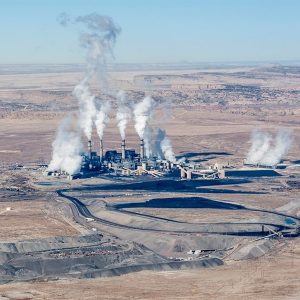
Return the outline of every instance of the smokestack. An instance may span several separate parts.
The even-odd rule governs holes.
[[[125,154],[125,147],[126,147],[125,143],[125,139],[123,139],[122,142],[121,146],[121,150],[122,160],[124,161],[126,157]]]
[[[140,141],[140,158],[141,160],[144,159],[145,155],[144,154],[144,141],[142,138]]]
[[[90,139],[88,142],[88,143],[89,158],[91,159],[92,157],[92,143]]]
[[[100,158],[100,162],[104,161],[103,160],[103,141],[104,140],[100,139],[100,153],[99,154]]]

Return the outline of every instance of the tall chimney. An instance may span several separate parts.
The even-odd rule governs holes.
[[[125,144],[125,140],[122,140],[121,149],[122,160],[124,161],[126,157],[125,153],[125,149],[126,145]]]
[[[89,158],[91,159],[92,157],[92,143],[90,139],[88,142],[88,143]]]
[[[142,138],[140,141],[140,159],[144,159],[145,155],[144,154],[144,141]]]
[[[100,158],[100,162],[104,161],[103,160],[103,141],[104,140],[100,139],[100,153],[99,154]]]

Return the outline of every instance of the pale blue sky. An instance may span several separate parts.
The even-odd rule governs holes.
[[[78,45],[77,29],[73,27],[64,28],[57,23],[56,18],[61,12],[65,12],[74,17],[94,12],[112,17],[116,23],[121,26],[122,32],[117,42],[115,50],[116,62],[203,62],[250,61],[269,61],[300,60],[300,0],[138,0],[0,0],[0,63],[61,63],[84,62],[84,53]]]

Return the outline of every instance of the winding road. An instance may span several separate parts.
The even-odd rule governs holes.
[[[258,236],[262,234],[262,232],[257,230],[253,232],[246,230],[247,226],[256,225],[261,226],[265,225],[273,227],[274,230],[279,231],[289,229],[296,229],[295,225],[286,225],[270,223],[254,222],[247,222],[243,223],[235,222],[204,223],[194,224],[195,226],[198,225],[210,226],[217,225],[228,225],[232,226],[236,225],[241,226],[245,226],[244,231],[238,229],[234,232],[222,231],[201,231],[175,230],[168,230],[153,228],[146,228],[122,224],[100,218],[91,213],[91,212],[84,203],[77,198],[66,194],[66,193],[72,191],[69,189],[61,189],[56,191],[59,196],[71,202],[75,207],[80,215],[86,218],[91,218],[97,223],[113,227],[124,229],[136,230],[152,232],[175,233],[195,234],[200,233],[204,233],[224,235],[234,235],[245,236],[249,235]],[[187,224],[193,224],[191,223],[176,221],[170,219],[152,216],[144,214],[119,210],[114,210],[124,214],[137,215],[141,217],[153,219],[158,221],[162,221],[178,223]],[[299,218],[279,212],[262,209],[250,208],[245,207],[245,208],[253,211],[262,212],[273,214],[289,218],[291,219],[298,225]],[[110,211],[114,208],[110,207]]]

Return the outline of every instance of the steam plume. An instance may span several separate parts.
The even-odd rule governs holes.
[[[137,103],[134,109],[135,128],[140,138],[140,139],[144,139],[145,143],[145,145],[146,155],[148,158],[151,153],[151,149],[150,140],[151,131],[149,127],[149,122],[152,116],[153,116],[155,106],[155,102],[150,96],[146,96],[141,102]]]
[[[94,74],[100,71],[100,73],[105,71],[105,68],[108,55],[114,58],[113,51],[113,47],[115,43],[117,35],[119,34],[121,30],[119,26],[116,25],[110,17],[106,16],[102,16],[94,13],[88,15],[77,17],[76,22],[85,24],[90,32],[85,32],[81,34],[80,38],[80,42],[83,47],[87,49],[87,53],[88,73]]]
[[[119,129],[122,140],[124,140],[126,135],[125,131],[129,120],[131,116],[131,108],[130,110],[131,104],[127,101],[125,92],[124,91],[120,91],[117,96],[118,102],[118,107],[116,117],[118,124]]]
[[[91,139],[93,122],[95,117],[96,111],[94,100],[95,97],[91,94],[89,87],[89,86],[86,80],[84,80],[76,86],[73,92],[73,93],[76,97],[78,99],[79,105],[79,117],[80,127],[89,141]]]
[[[75,23],[83,24],[88,28],[80,34],[80,42],[81,46],[87,49],[86,61],[87,63],[87,70],[83,79],[74,89],[73,93],[78,100],[79,106],[79,127],[84,133],[88,140],[91,140],[93,123],[95,120],[98,134],[102,138],[104,129],[108,121],[109,104],[104,102],[101,106],[100,111],[97,112],[95,104],[95,98],[90,89],[89,83],[93,76],[100,74],[105,74],[105,66],[108,56],[113,56],[113,47],[117,36],[120,32],[120,28],[116,25],[110,17],[99,15],[95,13],[84,16],[81,16],[75,19]],[[79,171],[81,166],[81,159],[80,152],[82,147],[79,133],[76,126],[76,131],[71,125],[72,123],[68,118],[61,123],[55,140],[53,143],[53,152],[52,159],[49,166],[49,170],[56,170],[60,169],[70,174],[73,174]],[[56,20],[63,26],[67,26],[70,22],[74,23],[66,13],[62,13]],[[105,87],[106,84],[106,77],[102,76],[102,82]]]
[[[252,136],[252,145],[249,152],[247,156],[246,163],[253,164],[259,164],[269,166],[275,165],[281,161],[284,155],[286,155],[291,145],[292,140],[291,135],[291,130],[285,129],[279,129],[275,139],[267,133],[262,132],[258,131],[255,131]]]
[[[136,130],[140,138],[143,139],[144,137],[145,132],[145,128],[149,125],[149,121],[153,114],[153,112],[155,104],[154,100],[149,96],[146,96],[141,102],[137,103],[134,109],[135,127]]]
[[[144,141],[145,152],[145,156],[148,158],[152,156],[153,152],[152,145],[152,141],[153,129],[149,126],[148,125],[145,129],[143,137]]]
[[[159,128],[156,136],[155,147],[155,153],[159,159],[163,159],[164,157],[164,155],[161,148],[161,143],[163,140],[165,136],[165,132],[162,130],[160,129]]]
[[[252,144],[249,152],[246,159],[246,163],[251,164],[259,164],[268,151],[270,147],[270,145],[272,138],[269,134],[268,134],[257,130],[252,133],[252,139],[251,137]]]
[[[105,103],[101,105],[101,110],[97,112],[95,105],[95,99],[90,90],[88,83],[94,75],[98,75],[101,74],[101,83],[106,86],[105,66],[108,55],[114,56],[112,50],[117,36],[120,32],[120,28],[116,25],[110,17],[99,15],[95,13],[88,15],[77,17],[75,22],[84,24],[87,28],[89,30],[80,34],[80,45],[87,49],[87,54],[86,58],[87,66],[87,71],[84,78],[80,84],[75,87],[74,94],[79,99],[80,123],[82,128],[87,138],[91,139],[93,121],[95,120],[96,125],[99,136],[103,136],[103,131],[108,121],[108,116],[106,114],[109,109],[109,105]],[[61,19],[65,20],[64,14]]]
[[[160,158],[164,158],[171,162],[175,162],[176,160],[172,147],[171,142],[167,136],[165,130],[159,129],[158,131],[156,144],[157,148],[158,155]]]
[[[284,156],[285,155],[286,155],[291,145],[292,141],[291,134],[291,130],[286,129],[282,129],[280,130],[279,130],[274,141],[274,145],[272,149],[267,153],[266,154],[261,161],[262,166],[263,165],[268,165],[266,166],[274,165],[280,162]]]
[[[82,147],[78,126],[75,125],[73,120],[69,117],[62,121],[60,125],[55,139],[52,145],[53,148],[52,159],[48,167],[48,171],[54,171],[59,170],[64,171],[71,175],[76,173],[80,171],[81,163],[82,158],[80,154]]]
[[[64,12],[62,12],[57,18],[57,22],[62,26],[66,27],[69,23],[70,22],[70,18],[68,14]]]
[[[98,135],[100,139],[100,141],[103,137],[104,130],[107,125],[107,124],[109,121],[109,114],[108,116],[111,107],[109,102],[104,102],[101,106],[100,110],[97,112],[95,122],[96,127]]]
[[[120,29],[113,21],[110,17],[105,16],[101,16],[95,13],[84,16],[81,16],[76,19],[77,22],[85,24],[90,31],[82,33],[80,37],[80,42],[83,47],[87,49],[87,72],[84,81],[88,81],[93,75],[100,75],[100,82],[103,88],[107,88],[106,61],[109,54],[114,58],[112,50],[116,40],[117,35],[120,33]],[[102,139],[104,130],[109,120],[108,114],[110,109],[110,104],[107,102],[102,103],[99,111],[96,111],[95,105],[91,103],[94,102],[94,98],[90,97],[89,105],[85,106],[89,108],[89,113],[85,113],[84,116],[87,120],[90,129],[94,119],[99,138]]]

